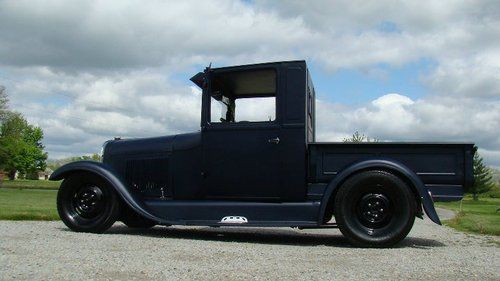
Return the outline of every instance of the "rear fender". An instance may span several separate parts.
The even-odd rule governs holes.
[[[126,187],[126,185],[114,171],[113,173],[113,169],[104,163],[92,161],[77,161],[64,165],[53,172],[49,179],[52,180],[61,180],[66,178],[72,174],[78,172],[87,172],[95,174],[107,181],[129,207],[144,217],[162,224],[168,224],[168,222],[156,216],[146,209],[140,198],[139,198],[129,191]]]
[[[435,210],[433,201],[426,187],[420,179],[414,172],[404,165],[394,160],[382,159],[378,159],[374,160],[366,160],[352,165],[342,171],[330,182],[323,197],[320,211],[319,222],[321,223],[325,215],[327,206],[332,196],[335,192],[347,178],[356,173],[365,170],[380,169],[392,172],[408,180],[410,184],[414,187],[417,192],[426,214],[434,223],[441,225],[440,220]]]

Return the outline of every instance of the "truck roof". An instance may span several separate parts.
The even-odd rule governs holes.
[[[220,71],[241,70],[250,69],[252,68],[266,66],[271,66],[280,64],[285,63],[301,63],[306,64],[306,60],[289,60],[291,61],[286,61],[266,62],[262,63],[246,64],[230,66],[221,67],[217,67],[213,68],[210,65],[208,68],[213,71]],[[203,72],[199,72],[189,79],[199,87],[202,88],[203,82],[203,76],[204,76]]]
[[[249,68],[261,66],[266,65],[271,65],[285,63],[302,63],[306,64],[306,61],[304,60],[288,60],[290,61],[286,61],[266,62],[260,63],[246,64],[230,66],[220,67],[210,68],[213,70],[225,70],[235,68]]]

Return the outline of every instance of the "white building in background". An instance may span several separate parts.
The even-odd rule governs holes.
[[[50,176],[53,172],[54,171],[49,168],[47,168],[43,171],[38,172],[38,179],[41,180],[48,180]]]

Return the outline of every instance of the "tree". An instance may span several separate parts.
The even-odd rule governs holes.
[[[473,199],[478,201],[478,194],[480,194],[489,191],[494,185],[492,178],[492,170],[483,164],[483,158],[479,154],[476,146],[476,151],[473,158],[473,171],[475,180],[473,185],[468,192],[473,194]]]
[[[356,132],[351,136],[353,137],[345,138],[344,137],[343,142],[352,142],[356,143],[367,142],[378,142],[379,140],[375,138],[371,138],[362,134],[361,135],[358,131],[354,131]]]
[[[66,164],[69,163],[77,161],[86,160],[101,162],[102,158],[100,154],[94,153],[95,154],[88,155],[76,156],[60,159],[54,160],[56,159],[48,160],[47,167],[53,171]]]
[[[44,147],[42,143],[43,136],[43,132],[41,128],[29,124],[25,118],[19,113],[13,112],[6,110],[3,115],[0,130],[0,170],[5,170],[8,174],[10,179],[13,180],[17,171],[23,174],[33,173],[45,169],[46,165],[47,153],[43,152]]]
[[[95,153],[91,155],[86,155],[79,157],[80,159],[74,161],[84,160],[99,161],[97,162],[102,161],[102,157],[99,154]]]

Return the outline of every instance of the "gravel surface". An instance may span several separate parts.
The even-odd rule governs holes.
[[[359,279],[392,280],[400,279],[455,280],[500,280],[500,251],[498,237],[463,234],[447,227],[435,225],[429,219],[421,220],[417,219],[412,232],[398,247],[389,249],[364,249],[350,247],[337,229],[309,230],[298,230],[287,228],[259,228],[155,227],[149,230],[133,230],[117,223],[105,234],[100,235],[70,232],[61,222],[22,222],[0,221],[0,280],[55,279],[73,280],[88,279],[108,280],[113,279],[134,279],[240,280],[245,279],[267,280],[282,279],[302,280]]]

